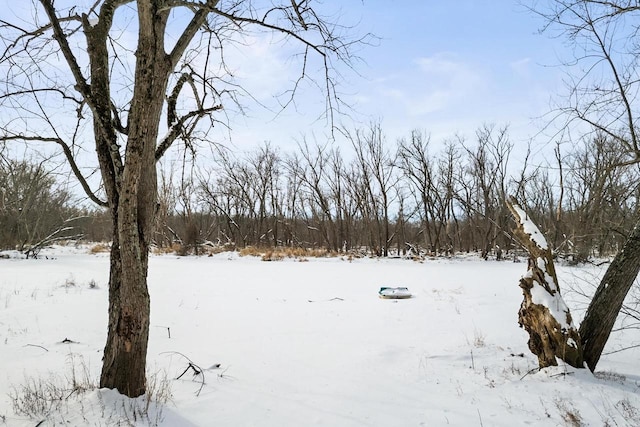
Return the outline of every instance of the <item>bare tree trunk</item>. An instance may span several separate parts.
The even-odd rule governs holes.
[[[582,346],[578,330],[574,327],[570,312],[563,300],[560,291],[550,249],[544,238],[535,225],[528,218],[526,214],[512,199],[507,204],[518,224],[513,234],[518,238],[529,254],[529,267],[526,275],[521,278],[520,283],[524,298],[519,311],[519,323],[529,334],[530,338],[528,342],[529,348],[538,358],[540,368],[551,366],[558,366],[556,358],[560,358],[570,365],[579,368],[583,368],[583,357]]]
[[[111,291],[109,309],[110,328],[104,354],[104,359],[100,387],[114,388],[132,398],[145,393],[146,357],[149,330],[150,302],[147,286],[148,256],[157,196],[157,177],[155,161],[156,142],[169,71],[164,51],[164,38],[157,35],[163,35],[168,13],[156,11],[157,5],[143,2],[138,5],[139,28],[139,47],[136,57],[136,69],[134,94],[129,116],[129,129],[126,152],[126,165],[124,169],[117,211],[112,211],[114,227],[114,242],[117,235],[118,245],[113,245],[111,268],[121,269],[111,273],[114,283],[110,283]]]
[[[143,286],[123,286],[123,265],[118,236],[118,227],[117,214],[113,216],[113,230],[114,234],[110,259],[109,298],[109,324],[107,342],[104,353],[100,387],[117,388],[121,393],[131,396],[137,396],[145,392],[146,351],[147,347],[149,316],[149,297],[146,287],[146,279]]]
[[[640,220],[635,226],[621,250],[615,257],[606,272],[588,308],[580,328],[580,332],[584,345],[584,358],[590,370],[594,371],[600,358],[606,343],[612,330],[625,298],[640,271]]]

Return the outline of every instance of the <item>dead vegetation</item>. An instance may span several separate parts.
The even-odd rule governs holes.
[[[89,253],[93,255],[101,253],[106,253],[110,252],[111,246],[109,243],[97,243],[90,248]]]
[[[323,248],[317,249],[313,248],[291,247],[262,248],[253,246],[249,246],[242,249],[238,252],[240,256],[251,256],[260,257],[264,261],[278,261],[287,258],[293,258],[302,260],[308,258],[320,258],[337,257],[339,253]]]

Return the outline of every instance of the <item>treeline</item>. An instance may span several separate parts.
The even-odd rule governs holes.
[[[268,143],[240,157],[222,150],[215,160],[215,167],[191,174],[164,173],[160,190],[157,243],[166,246],[177,240],[192,248],[207,241],[236,248],[247,246],[284,246],[323,247],[336,252],[360,250],[381,256],[409,251],[436,254],[477,251],[483,258],[515,247],[510,235],[511,219],[504,202],[509,195],[514,195],[526,205],[555,248],[576,260],[608,255],[617,251],[637,217],[640,171],[637,166],[619,168],[620,156],[605,136],[596,136],[579,144],[567,144],[549,148],[554,160],[545,164],[512,160],[513,146],[506,127],[482,126],[470,142],[458,136],[436,145],[425,132],[415,131],[395,142],[387,140],[379,123],[366,128],[344,133],[347,142],[340,146],[302,139],[293,153],[283,153]]]
[[[577,260],[612,254],[620,247],[637,217],[640,175],[637,165],[624,168],[614,167],[622,161],[605,136],[596,136],[579,144],[553,147],[554,160],[545,164],[512,160],[513,146],[506,127],[484,126],[478,129],[472,141],[457,137],[435,145],[425,132],[415,131],[396,141],[387,141],[380,124],[373,124],[367,128],[343,132],[347,143],[340,145],[301,140],[295,152],[284,153],[267,143],[241,156],[221,149],[208,168],[160,168],[155,244],[161,247],[177,246],[182,253],[198,253],[204,245],[224,246],[232,250],[248,246],[323,248],[336,252],[359,251],[380,256],[401,253],[451,254],[457,252],[478,252],[482,257],[501,256],[515,246],[510,235],[510,214],[503,201],[512,194],[524,203],[549,240],[558,251]],[[39,238],[33,235],[33,224],[41,224],[42,234],[68,218],[79,217],[74,224],[89,240],[109,240],[109,227],[107,215],[97,211],[81,212],[68,206],[68,194],[55,190],[54,183],[39,186],[54,205],[66,207],[67,213],[47,207],[47,216],[56,212],[47,222],[16,213],[15,206],[23,206],[30,199],[5,191],[0,196],[0,217],[3,232],[11,220],[27,221],[21,226],[9,227],[15,234],[0,233],[0,245],[4,248]],[[12,163],[11,167],[30,167],[25,163]],[[7,175],[7,167],[2,167],[0,181]],[[32,234],[17,237],[21,229]]]
[[[38,163],[21,160],[13,160],[0,156],[0,249],[15,249],[27,251],[45,240],[55,241],[56,237],[63,236],[67,238],[73,237],[73,227],[69,224],[73,219],[75,210],[70,207],[71,195],[58,183],[45,162]]]

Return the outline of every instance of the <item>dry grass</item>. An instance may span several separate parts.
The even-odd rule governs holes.
[[[476,329],[475,328],[474,333],[473,345],[477,348],[485,347],[486,344],[485,339],[485,335],[480,331]]]
[[[253,246],[249,246],[242,248],[239,252],[239,256],[261,256],[262,252],[257,248]]]
[[[563,399],[558,399],[555,403],[560,415],[566,426],[575,427],[581,427],[585,425],[579,412],[571,403]]]
[[[90,254],[94,254],[103,253],[109,252],[111,248],[110,244],[106,243],[98,243],[91,247],[90,252]]]
[[[594,376],[599,379],[602,380],[614,382],[621,384],[624,384],[627,379],[624,375],[609,371],[596,371],[598,372],[594,372]]]
[[[135,399],[130,399],[123,396],[111,406],[102,400],[101,394],[98,394],[97,406],[92,406],[91,401],[85,400],[86,393],[98,389],[98,381],[92,377],[89,367],[81,355],[70,353],[68,359],[70,370],[66,375],[50,374],[47,378],[35,377],[25,377],[24,383],[13,386],[9,396],[15,414],[32,419],[35,425],[70,425],[69,417],[81,415],[88,425],[87,415],[99,421],[94,425],[125,426],[159,426],[163,419],[163,408],[172,398],[171,383],[164,370],[148,375],[145,395]],[[4,416],[0,416],[1,423]]]
[[[264,253],[262,257],[262,261],[279,261],[283,259],[284,259],[284,255],[281,252],[272,250],[268,250],[268,251]]]
[[[239,256],[243,257],[248,256],[260,257],[263,261],[276,261],[288,258],[294,258],[303,261],[307,258],[317,258],[336,257],[340,255],[337,252],[322,248],[284,247],[264,247],[248,246],[241,249],[237,250],[235,246],[230,244],[222,245],[209,245],[205,244],[198,247],[199,255],[211,256],[225,252],[238,251]],[[193,255],[194,253],[191,247],[185,247],[179,243],[175,243],[170,246],[158,247],[153,247],[153,253],[158,255],[167,254],[176,254],[182,256]],[[359,254],[349,253],[349,260],[360,257]]]
[[[298,247],[287,247],[263,248],[251,246],[248,246],[238,251],[240,256],[253,256],[260,257],[264,261],[274,261],[281,260],[285,258],[296,258],[302,260],[306,258],[338,257],[338,253],[323,248],[319,249],[311,248],[313,249]]]
[[[179,243],[173,243],[169,246],[164,246],[160,247],[156,246],[153,247],[153,253],[161,255],[162,254],[177,254],[181,252],[182,250],[182,245]]]
[[[154,247],[153,253],[158,255],[167,254],[175,254],[181,256],[196,255],[193,245],[184,245],[178,242],[175,242],[169,246],[158,247]],[[205,243],[197,246],[197,254],[200,256],[211,256],[220,253],[234,251],[236,246],[230,244],[226,245],[214,245]]]

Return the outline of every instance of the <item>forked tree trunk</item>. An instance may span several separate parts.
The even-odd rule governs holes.
[[[620,311],[624,300],[640,271],[640,222],[638,222],[627,239],[622,249],[615,257],[606,272],[588,308],[583,321],[580,326],[580,334],[583,340],[585,361],[591,371],[594,371]]]
[[[519,323],[528,333],[530,337],[528,343],[529,348],[538,358],[540,368],[551,366],[557,366],[557,357],[572,366],[579,368],[583,368],[583,353],[581,340],[578,331],[574,326],[570,312],[563,300],[560,291],[550,249],[536,225],[528,218],[526,213],[512,200],[506,203],[516,220],[517,227],[513,232],[520,242],[529,253],[528,272],[521,278],[520,283],[524,298],[519,311]]]
[[[146,358],[149,329],[150,303],[147,285],[148,255],[157,197],[157,183],[155,154],[158,131],[170,68],[170,64],[164,50],[164,33],[169,10],[160,11],[156,2],[138,2],[139,32],[134,91],[128,118],[128,130],[125,161],[116,206],[111,206],[114,238],[111,254],[109,313],[109,331],[105,348],[100,386],[116,389],[130,397],[136,397],[146,392]]]

